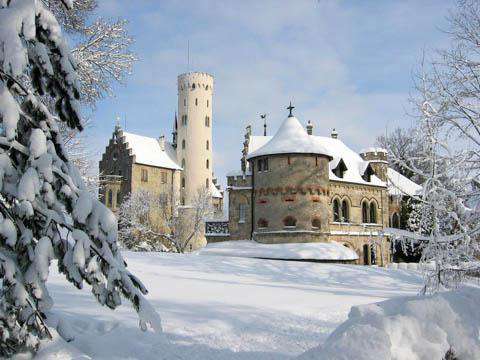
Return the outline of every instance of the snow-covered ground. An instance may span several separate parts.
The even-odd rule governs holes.
[[[62,318],[63,327],[75,334],[75,340],[67,344],[61,339],[45,344],[38,355],[40,359],[62,358],[92,359],[242,359],[289,359],[321,344],[339,324],[346,320],[351,306],[376,302],[398,296],[416,294],[421,285],[421,280],[414,272],[352,265],[311,263],[215,256],[183,255],[159,253],[125,253],[131,271],[141,278],[150,291],[148,297],[163,319],[164,336],[150,332],[143,333],[138,328],[137,314],[127,304],[114,311],[98,305],[92,298],[88,289],[78,290],[67,284],[57,273],[52,273],[48,285],[55,302],[50,321],[52,327]],[[82,353],[89,357],[78,357]]]
[[[320,260],[324,261],[345,260],[357,260],[358,256],[356,252],[335,241],[329,242],[305,243],[262,244],[251,240],[238,240],[234,241],[224,241],[216,243],[211,243],[197,252],[199,255],[214,255],[271,259],[308,260]]]

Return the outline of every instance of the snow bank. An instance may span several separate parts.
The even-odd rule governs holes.
[[[374,353],[374,359],[420,360],[443,359],[447,351],[451,348],[458,359],[480,359],[480,342],[478,334],[480,323],[480,314],[478,310],[478,300],[480,296],[480,289],[476,288],[465,287],[455,292],[440,293],[432,296],[416,297],[403,297],[389,300],[376,304],[356,306],[351,309],[348,320],[337,328],[330,336],[324,345],[313,349],[300,356],[298,360],[321,359],[335,360],[346,359],[366,360],[371,358]]]
[[[236,241],[228,241],[208,244],[206,247],[198,251],[197,254],[204,255],[215,255],[254,258],[279,259],[300,260],[315,260],[332,261],[339,260],[346,261],[357,260],[358,256],[356,252],[336,242],[320,243],[296,243],[274,244],[263,244],[250,240],[240,240]]]

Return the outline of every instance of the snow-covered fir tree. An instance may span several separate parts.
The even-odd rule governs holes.
[[[42,0],[0,0],[0,276],[1,280],[0,299],[0,355],[5,356],[24,350],[35,350],[41,338],[50,336],[45,323],[45,312],[53,304],[46,287],[51,260],[58,259],[58,268],[72,284],[80,288],[87,282],[99,304],[114,308],[121,304],[121,296],[131,301],[139,315],[141,328],[146,329],[148,323],[156,330],[161,330],[160,319],[144,297],[147,291],[140,281],[126,269],[126,264],[117,247],[117,225],[114,215],[88,192],[78,172],[66,155],[59,132],[59,123],[63,122],[73,129],[82,130],[79,104],[81,85],[78,80],[75,62],[63,36],[60,25]],[[47,93],[54,103],[55,114],[41,101]],[[72,0],[63,0],[58,5],[72,7]]]

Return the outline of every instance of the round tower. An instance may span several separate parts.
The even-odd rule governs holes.
[[[383,181],[387,181],[387,175],[388,161],[387,150],[382,148],[374,147],[364,149],[360,152],[360,156],[366,161],[369,161],[375,173],[375,175]]]
[[[183,168],[181,182],[180,200],[182,204],[189,205],[199,189],[204,188],[210,188],[213,174],[212,147],[212,127],[213,123],[212,114],[213,77],[209,74],[201,72],[191,72],[178,75],[178,123],[177,146],[177,159]]]

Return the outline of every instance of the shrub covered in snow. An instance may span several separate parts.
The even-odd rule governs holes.
[[[359,360],[382,359],[410,360],[451,359],[480,359],[480,341],[478,335],[478,331],[480,324],[480,314],[478,310],[478,300],[480,296],[480,290],[476,288],[463,288],[457,291],[439,293],[429,296],[407,297],[398,298],[375,304],[352,307],[348,320],[336,329],[326,341],[324,345],[313,349],[300,356],[298,360],[346,360],[354,359]]]
[[[76,169],[66,157],[59,133],[59,123],[63,122],[73,129],[82,130],[78,101],[80,94],[74,61],[63,37],[58,22],[42,1],[26,0],[0,1],[0,277],[1,281],[0,300],[0,355],[9,355],[25,349],[36,349],[39,339],[50,334],[44,323],[45,311],[53,304],[46,287],[50,262],[58,258],[59,269],[74,286],[81,288],[86,281],[101,304],[114,308],[121,304],[121,294],[131,301],[140,316],[140,324],[143,329],[149,323],[160,330],[159,318],[143,297],[147,291],[138,279],[126,270],[126,265],[117,248],[117,224],[114,216],[105,206],[91,197]],[[55,117],[41,101],[43,94],[48,94],[55,104]],[[73,1],[58,1],[66,6]]]

